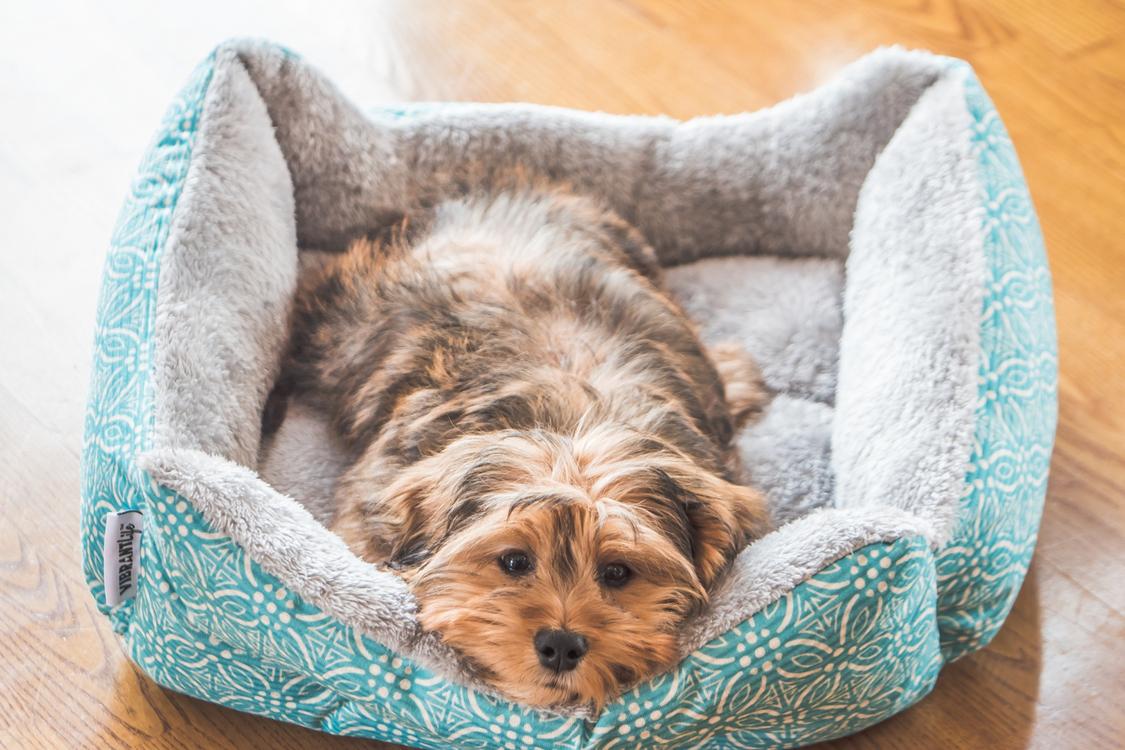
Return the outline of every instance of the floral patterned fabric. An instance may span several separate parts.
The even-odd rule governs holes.
[[[938,617],[943,654],[948,661],[982,647],[994,637],[1012,607],[1031,560],[1041,518],[1057,418],[1057,345],[1051,280],[1042,235],[1023,174],[1009,136],[989,98],[966,64],[956,60],[952,65],[966,68],[966,103],[973,121],[972,146],[979,165],[985,220],[986,275],[981,325],[981,358],[975,432],[959,528],[937,559],[939,590]]]
[[[966,88],[986,219],[987,276],[981,323],[980,390],[972,464],[966,479],[963,519],[952,541],[935,554],[921,537],[867,546],[833,563],[743,623],[691,653],[676,670],[634,688],[591,721],[545,714],[453,685],[317,610],[264,571],[232,540],[214,531],[187,500],[151,482],[133,462],[150,443],[153,422],[150,371],[154,311],[161,252],[188,168],[214,60],[202,64],[167,114],[125,205],[109,252],[100,304],[83,461],[83,537],[86,575],[93,595],[124,639],[131,658],[153,679],[169,688],[230,707],[331,732],[428,748],[483,747],[625,748],[658,744],[674,747],[791,747],[848,734],[899,712],[928,693],[944,663],[988,643],[1012,606],[1032,554],[1041,511],[1055,422],[1057,366],[1051,293],[1042,240],[1020,168],[1003,125],[970,71]],[[110,610],[103,605],[102,540],[106,512],[134,508],[146,511],[138,597]]]

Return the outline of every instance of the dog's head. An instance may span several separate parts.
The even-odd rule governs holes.
[[[460,438],[441,452],[409,467],[382,499],[398,505],[406,522],[397,534],[390,561],[401,566],[419,602],[421,624],[471,659],[485,680],[502,693],[529,705],[549,705],[588,702],[601,706],[628,685],[669,667],[677,658],[677,626],[707,602],[708,590],[764,519],[763,502],[754,490],[722,480],[669,446],[629,430],[605,425],[573,439],[538,431],[512,431]]]

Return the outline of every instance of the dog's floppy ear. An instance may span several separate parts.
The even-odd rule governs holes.
[[[742,548],[765,531],[768,525],[768,515],[763,496],[752,488],[734,484],[701,471],[698,475],[673,478],[681,489],[685,512],[692,528],[693,554],[696,571],[702,585],[708,590],[726,570]]]
[[[337,497],[345,509],[334,522],[333,529],[357,555],[371,562],[384,563],[395,568],[413,567],[425,561],[431,554],[432,531],[427,502],[438,490],[430,473],[407,469],[381,493],[377,493],[363,478],[343,477],[337,491]]]

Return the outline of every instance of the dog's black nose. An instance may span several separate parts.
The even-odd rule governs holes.
[[[569,631],[561,630],[541,630],[535,635],[533,642],[541,665],[556,672],[564,672],[572,670],[576,667],[588,650],[587,641],[583,636]]]

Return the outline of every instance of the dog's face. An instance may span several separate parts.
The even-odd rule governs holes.
[[[677,627],[706,602],[710,587],[763,518],[762,501],[753,490],[726,482],[670,448],[628,430],[603,427],[574,440],[531,430],[461,438],[441,453],[412,465],[387,493],[408,514],[391,557],[398,560],[419,602],[422,627],[435,631],[472,661],[485,681],[517,701],[539,706],[592,702],[599,707],[629,685],[666,668],[677,660]]]

